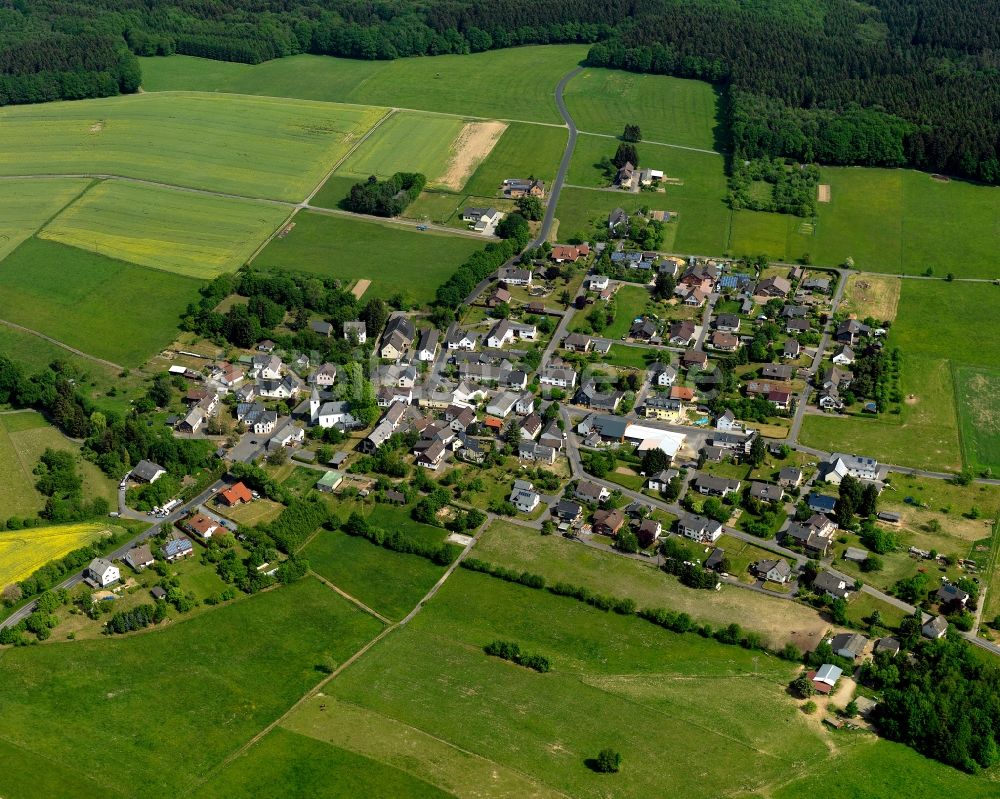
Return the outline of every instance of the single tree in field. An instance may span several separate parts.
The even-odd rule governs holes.
[[[641,134],[640,125],[633,123],[627,123],[624,128],[622,139],[624,142],[636,143],[641,141]]]
[[[639,157],[635,146],[630,143],[621,143],[618,147],[612,162],[619,169],[629,162],[635,167],[639,167]]]
[[[615,773],[620,770],[622,757],[620,753],[610,748],[606,748],[601,751],[595,761],[595,770],[601,773]]]

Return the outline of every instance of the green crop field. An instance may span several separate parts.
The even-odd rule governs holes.
[[[373,126],[385,111],[359,106],[346,106],[297,100],[181,93],[141,94],[102,99],[0,108],[5,145],[0,155],[0,175],[102,173],[238,194],[301,201],[360,136]]]
[[[239,268],[287,217],[290,210],[284,207],[258,202],[218,197],[109,179],[94,186],[50,222],[40,233],[40,237],[110,257],[187,276],[207,279]]]
[[[856,267],[867,271],[901,274],[923,274],[928,268],[941,277],[952,271],[957,277],[1000,278],[994,257],[995,243],[1000,237],[1000,189],[957,181],[939,181],[925,173],[906,170],[825,167],[820,181],[831,186],[831,202],[817,204],[818,214],[813,231],[808,228],[813,221],[795,217],[743,211],[736,214],[730,250],[736,254],[761,252],[789,261],[808,253],[815,264],[839,265],[852,256]]]
[[[196,300],[199,282],[186,277],[141,267],[49,241],[29,239],[5,259],[0,270],[0,292],[5,300],[0,311],[4,319],[40,332],[89,354],[126,366],[140,365],[171,341],[176,331],[180,315],[189,303]]]
[[[43,761],[62,765],[42,778],[61,781],[48,795],[66,796],[80,784],[90,787],[90,795],[176,797],[194,788],[215,767],[319,682],[318,663],[340,663],[378,633],[383,625],[312,578],[237,602],[148,633],[117,639],[104,639],[7,650],[0,657],[0,698],[5,714],[4,746],[18,750],[0,749],[2,760],[21,767],[0,769],[0,793],[11,799],[38,797],[37,787],[24,785],[21,768]]]
[[[373,281],[365,296],[391,297],[400,293],[421,304],[431,302],[436,290],[465,260],[471,253],[483,247],[485,243],[470,237],[445,234],[432,231],[419,232],[403,226],[347,217],[304,212],[297,215],[295,228],[283,239],[274,239],[253,262],[258,265],[300,270],[351,281],[365,277]]]
[[[0,180],[0,260],[14,250],[20,243],[33,234],[49,219],[87,187],[89,181],[85,179],[54,179],[41,180]]]
[[[400,619],[410,612],[444,572],[443,568],[420,556],[390,552],[362,538],[350,536],[340,531],[321,531],[303,551],[313,570],[384,616],[396,620]]]
[[[713,150],[719,150],[719,101],[717,91],[708,83],[671,77],[602,69],[586,69],[570,81],[565,92],[566,104],[578,127],[582,131],[620,136],[626,123],[638,123],[644,140]]]
[[[1000,316],[994,294],[999,290],[993,285],[938,281],[903,280],[898,313],[890,335],[890,345],[899,347],[903,354],[901,382],[904,399],[899,414],[884,414],[878,418],[807,416],[802,429],[802,442],[824,449],[864,452],[887,462],[923,468],[956,471],[964,465],[984,467],[998,464],[982,453],[993,453],[995,401],[992,395],[969,391],[983,386],[970,382],[978,373],[976,367],[986,370],[986,387],[990,382],[1000,357],[1000,342],[981,332],[996,329]]]
[[[113,504],[116,496],[114,483],[102,474],[97,466],[79,456],[80,447],[47,422],[40,414],[30,411],[0,415],[0,516],[32,516],[44,507],[45,497],[34,489],[38,477],[32,472],[46,448],[70,451],[77,455],[77,468],[84,478],[83,490],[87,500],[101,496]]]
[[[519,123],[511,123],[489,155],[482,163],[466,185],[465,190],[468,194],[483,197],[495,197],[499,195],[502,180],[513,177],[534,177],[544,180],[548,187],[554,178],[567,141],[567,131],[560,128]]]
[[[180,90],[215,91],[370,104],[455,114],[562,124],[554,100],[554,89],[560,78],[578,65],[588,52],[586,44],[511,48],[468,55],[447,55],[386,61],[361,61],[306,55],[277,59],[254,66],[178,56],[141,59],[146,92]]]
[[[200,799],[258,799],[262,786],[280,786],[283,796],[309,797],[313,799],[353,799],[357,797],[404,797],[416,799],[447,799],[450,795],[411,775],[404,768],[396,768],[352,752],[282,728],[277,728],[255,745],[246,755],[213,776],[192,795]]]

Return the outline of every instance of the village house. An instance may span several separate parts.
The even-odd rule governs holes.
[[[677,372],[675,368],[669,365],[658,362],[652,365],[651,370],[651,381],[656,385],[660,387],[671,387],[677,379]]]
[[[642,519],[636,530],[636,534],[640,544],[644,548],[649,547],[659,539],[662,531],[662,525],[660,521],[652,518]]]
[[[588,277],[588,288],[592,291],[602,291],[609,288],[610,280],[609,276],[593,274]]]
[[[859,480],[874,481],[878,479],[879,471],[879,465],[877,460],[862,456],[837,453],[832,453],[829,460],[821,466],[824,481],[838,486],[845,475],[849,475]]]
[[[784,537],[792,543],[802,546],[806,551],[824,556],[832,543],[836,525],[826,516],[819,514],[815,514],[804,522],[791,522],[783,533]]]
[[[646,486],[648,489],[661,492],[667,490],[671,481],[680,475],[677,469],[667,469],[653,474],[647,477]]]
[[[653,395],[646,398],[643,410],[646,418],[654,418],[665,421],[676,421],[684,414],[685,408],[683,401],[679,399],[673,399],[660,395]]]
[[[786,278],[778,277],[770,277],[761,281],[756,288],[756,294],[759,296],[784,298],[791,290],[791,284]]]
[[[489,207],[466,207],[463,211],[462,220],[468,223],[471,228],[477,232],[481,233],[485,233],[495,228],[502,218],[503,214],[495,208]]]
[[[828,642],[836,655],[852,660],[856,660],[862,656],[870,640],[858,633],[840,633],[830,638]]]
[[[329,338],[332,334],[334,329],[332,324],[323,320],[311,320],[308,324],[308,329],[312,332],[323,337]]]
[[[668,333],[668,343],[685,347],[690,345],[695,335],[695,325],[690,319],[671,323]]]
[[[404,315],[398,314],[389,319],[384,330],[380,344],[379,354],[383,359],[396,360],[402,357],[413,341],[415,333],[412,321]]]
[[[537,508],[540,502],[540,497],[538,493],[533,490],[534,488],[531,482],[520,480],[515,480],[512,492],[509,498],[509,500],[520,513],[531,513]]]
[[[784,488],[797,488],[801,483],[803,478],[803,474],[802,470],[794,467],[784,467],[779,471],[778,480],[778,484]]]
[[[431,362],[435,359],[437,352],[440,335],[438,329],[433,328],[425,328],[421,333],[417,350],[417,356],[420,361]]]
[[[786,364],[765,364],[761,370],[761,377],[765,379],[788,381],[793,377],[794,371],[793,366]]]
[[[610,495],[610,491],[603,486],[588,480],[583,480],[579,482],[574,490],[574,497],[584,502],[597,503],[603,503]]]
[[[556,458],[556,451],[553,447],[530,440],[521,440],[518,446],[518,458],[521,460],[544,463],[553,464]]]
[[[196,513],[183,523],[183,528],[205,540],[211,539],[220,526],[219,522],[213,518],[201,513]]]
[[[229,507],[233,507],[252,502],[253,498],[252,493],[248,487],[242,482],[238,482],[233,485],[219,492],[218,497],[218,502]]]
[[[335,383],[338,370],[336,365],[328,362],[325,362],[310,375],[308,382],[322,389],[327,389],[333,386]]]
[[[710,291],[697,287],[690,290],[684,297],[683,304],[689,307],[700,308],[703,306],[710,295]]]
[[[791,577],[792,573],[791,567],[787,561],[780,559],[766,559],[756,562],[753,566],[753,570],[758,579],[781,584],[787,583]]]
[[[492,292],[487,299],[486,302],[487,307],[491,308],[495,308],[499,305],[505,303],[510,303],[512,296],[508,290],[497,286]]]
[[[620,236],[623,231],[627,231],[630,223],[630,217],[622,208],[616,208],[609,214],[608,221],[608,225],[609,233],[613,236]]]
[[[836,599],[840,598],[844,599],[848,599],[853,589],[853,585],[849,585],[846,580],[833,574],[833,573],[824,570],[819,573],[813,581],[813,590],[819,594],[824,594]]]
[[[700,494],[713,496],[724,497],[731,493],[735,493],[739,491],[741,484],[739,480],[718,477],[713,475],[703,474],[699,474],[693,482],[693,486]]]
[[[349,341],[353,338],[359,345],[366,343],[367,337],[366,323],[358,320],[353,320],[344,322],[342,328],[344,338]]]
[[[139,461],[133,468],[130,473],[131,478],[137,481],[147,483],[153,483],[167,472],[165,469],[157,464],[145,459]]]
[[[566,366],[558,366],[551,364],[542,370],[539,375],[539,384],[562,388],[575,388],[577,376],[575,370]]]
[[[708,360],[708,356],[703,352],[696,350],[686,350],[681,357],[682,366],[689,368],[696,368],[703,369],[707,366]]]
[[[921,629],[923,636],[933,640],[939,639],[946,634],[948,627],[948,621],[943,615],[939,615],[930,619],[923,625]]]
[[[722,331],[716,331],[711,334],[710,343],[713,348],[725,352],[735,352],[739,347],[739,339],[734,335],[730,333]]]
[[[508,178],[503,181],[502,188],[504,197],[511,199],[517,199],[527,196],[535,197],[541,199],[545,198],[545,182],[531,178],[527,179],[515,178]]]
[[[758,481],[752,481],[749,491],[750,496],[763,501],[772,502],[780,502],[783,497],[783,492],[780,486]]]
[[[103,558],[95,558],[89,564],[87,568],[87,575],[91,581],[99,587],[103,588],[116,582],[120,579],[120,569],[108,560]]]
[[[801,346],[797,340],[793,339],[789,339],[784,342],[781,358],[791,360],[797,359],[800,355],[801,351]]]
[[[136,571],[141,571],[153,565],[155,562],[152,552],[148,543],[143,543],[130,549],[125,555],[124,560],[128,565]]]
[[[722,331],[732,333],[739,332],[741,325],[741,321],[740,317],[734,314],[725,313],[717,316],[715,322],[716,329]]]
[[[458,327],[457,323],[452,323],[447,331],[445,341],[446,345],[449,350],[460,350],[470,352],[476,350],[477,340],[477,336],[471,332],[463,330]]]
[[[590,250],[589,245],[585,243],[580,245],[554,245],[549,255],[550,259],[557,263],[570,262],[575,262],[582,258],[589,256]]]
[[[173,562],[189,556],[193,554],[193,545],[190,539],[176,535],[168,540],[161,548],[161,552],[167,562]]]
[[[531,286],[533,277],[532,272],[530,268],[524,268],[513,266],[508,267],[501,267],[498,271],[498,280],[504,287],[517,286]]]
[[[563,342],[563,347],[568,350],[575,352],[579,352],[584,353],[589,352],[593,344],[593,339],[586,335],[578,333],[572,333],[565,338]]]
[[[870,332],[870,328],[862,323],[854,319],[849,319],[841,323],[836,329],[833,337],[836,342],[853,347],[862,337],[867,336]]]
[[[832,362],[839,366],[848,366],[854,363],[855,359],[855,354],[852,348],[846,345],[842,345],[835,352],[832,358]]]
[[[609,510],[599,510],[594,513],[593,529],[594,533],[613,537],[617,535],[625,523],[625,514],[619,509],[613,509]]]
[[[677,521],[677,530],[680,535],[693,540],[704,543],[713,543],[719,539],[724,531],[721,523],[703,516],[692,514],[684,514]]]

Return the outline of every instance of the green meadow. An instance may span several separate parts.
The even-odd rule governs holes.
[[[0,175],[99,173],[136,178],[241,195],[299,201],[315,187],[333,165],[384,114],[383,110],[300,100],[177,92],[141,94],[100,99],[0,108],[5,146],[0,153]]]
[[[626,123],[639,123],[643,140],[706,149],[719,150],[719,100],[717,92],[711,84],[700,81],[614,70],[588,68],[572,79],[566,88],[565,97],[568,109],[580,131],[620,136]]]
[[[4,744],[19,749],[18,763],[47,761],[59,764],[60,785],[49,795],[64,795],[78,784],[96,784],[96,790],[108,796],[174,797],[192,790],[213,769],[322,679],[316,665],[341,663],[380,631],[382,624],[310,577],[299,583],[253,597],[135,636],[6,650],[0,654],[0,699],[5,709]],[[38,796],[15,771],[0,770],[0,792],[11,799]]]
[[[219,197],[119,180],[106,180],[94,186],[57,216],[39,233],[39,237],[103,255],[189,277],[208,279],[240,267],[289,215],[287,207],[258,202]]]
[[[0,180],[0,261],[12,251],[87,187],[90,181],[86,179],[63,179],[56,178],[47,180]]]
[[[904,398],[899,414],[882,414],[879,418],[807,416],[802,431],[802,442],[821,448],[864,452],[888,462],[930,469],[956,471],[965,466],[997,468],[997,401],[990,387],[995,383],[1000,361],[1000,344],[990,332],[996,329],[1000,318],[995,294],[1000,290],[994,285],[943,281],[903,280],[897,317],[890,332],[889,345],[899,347],[903,354],[902,387]]]
[[[359,61],[321,56],[301,55],[273,60],[256,66],[212,61],[183,56],[141,59],[146,92],[173,90],[216,91],[386,106],[472,116],[563,124],[554,102],[555,83],[587,56],[587,45],[555,45],[500,49],[469,55],[447,55],[386,61]]]
[[[337,174],[365,178],[372,174],[384,179],[396,172],[419,172],[427,176],[428,184],[433,185],[444,174],[451,156],[453,143],[465,124],[460,118],[408,112],[401,112],[392,115],[375,130],[338,168]]]
[[[29,239],[5,259],[0,270],[0,293],[4,297],[3,318],[44,334],[89,354],[127,367],[141,364],[173,340],[180,315],[189,303],[195,301],[200,282],[187,277],[133,265],[95,253],[49,241]]]
[[[511,123],[487,157],[473,174],[463,190],[468,194],[483,197],[497,197],[500,193],[500,188],[504,179],[515,177],[533,177],[544,180],[548,187],[554,178],[567,141],[567,131],[561,128],[518,123]]]
[[[420,304],[431,302],[437,289],[471,253],[483,247],[485,242],[470,237],[445,234],[433,231],[420,232],[401,225],[359,219],[346,216],[301,212],[295,218],[295,227],[284,239],[276,238],[254,259],[256,265],[299,270],[350,281],[365,278],[373,281],[365,295],[386,298],[401,294]]]

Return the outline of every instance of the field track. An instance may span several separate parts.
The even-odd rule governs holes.
[[[50,337],[42,333],[6,320],[0,318],[0,324],[30,335],[35,336],[85,359],[104,365],[119,371],[124,371],[125,367],[115,363],[92,355],[75,348],[65,343]]]

